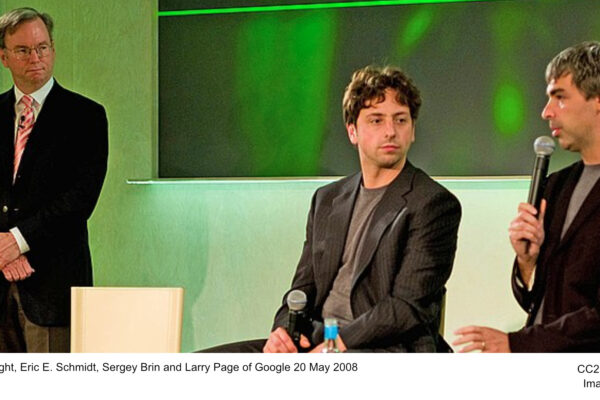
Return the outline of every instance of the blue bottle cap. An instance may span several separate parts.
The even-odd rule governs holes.
[[[330,339],[335,339],[338,335],[338,329],[337,325],[326,325],[324,331],[324,338],[325,340]]]

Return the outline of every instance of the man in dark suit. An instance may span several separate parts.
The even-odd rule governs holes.
[[[108,147],[106,114],[102,106],[82,96],[62,88],[53,78],[55,51],[52,36],[53,23],[50,16],[29,8],[20,8],[0,16],[0,58],[13,77],[14,87],[0,96],[0,256],[0,268],[4,278],[0,278],[0,351],[23,352],[69,352],[70,287],[92,285],[91,261],[88,243],[87,220],[95,207],[106,172]]]
[[[569,48],[560,53],[549,63],[546,72],[548,102],[542,112],[542,117],[549,121],[550,129],[562,148],[579,153],[582,160],[549,176],[539,212],[527,203],[520,203],[517,217],[512,222],[509,229],[511,243],[516,253],[512,277],[512,285],[517,301],[528,314],[526,326],[517,332],[505,333],[491,328],[474,326],[462,328],[456,333],[462,335],[454,344],[467,344],[462,351],[480,350],[487,352],[600,352],[600,266],[597,248],[600,234],[600,42],[585,42]]]
[[[442,301],[454,258],[461,212],[459,202],[452,194],[407,160],[407,153],[415,138],[415,124],[421,102],[419,91],[402,71],[389,67],[383,69],[367,67],[355,72],[343,98],[344,117],[350,142],[358,149],[361,172],[320,188],[315,193],[308,219],[305,244],[290,290],[302,290],[307,296],[306,315],[311,322],[300,340],[301,350],[321,351],[323,346],[323,320],[328,317],[336,317],[340,326],[338,342],[340,350],[367,351],[431,352],[449,349],[439,334]],[[235,352],[239,351],[294,352],[299,351],[286,330],[288,315],[286,296],[277,314],[269,339],[222,346],[205,352]]]

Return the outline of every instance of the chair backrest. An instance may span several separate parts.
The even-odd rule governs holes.
[[[156,352],[175,353],[180,352],[183,305],[183,288],[134,288],[100,287],[71,287],[71,352],[80,353],[95,353],[112,352],[119,353]]]

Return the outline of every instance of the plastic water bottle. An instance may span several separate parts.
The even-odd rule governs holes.
[[[338,335],[338,324],[336,318],[326,318],[324,322],[325,326],[324,331],[324,346],[321,353],[338,353],[340,352],[337,346],[336,340]]]

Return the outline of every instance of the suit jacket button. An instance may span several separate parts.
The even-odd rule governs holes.
[[[8,211],[8,208],[5,204],[2,208],[2,212],[5,213],[9,212]]]

